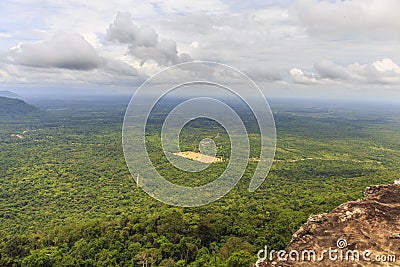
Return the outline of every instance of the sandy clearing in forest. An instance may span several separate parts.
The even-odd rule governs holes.
[[[222,162],[222,159],[218,157],[214,157],[212,156],[206,155],[196,152],[188,151],[184,151],[186,152],[179,152],[173,153],[174,155],[183,157],[189,159],[197,161],[204,163],[213,163]]]
[[[15,137],[19,139],[23,139],[25,138],[21,135],[19,134],[11,134],[11,137]]]

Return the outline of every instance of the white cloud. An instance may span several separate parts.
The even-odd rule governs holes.
[[[7,82],[10,78],[9,72],[8,74],[6,71],[5,71],[1,69],[0,70],[0,82]]]
[[[128,65],[126,65],[120,61],[108,60],[105,64],[98,68],[84,71],[75,69],[44,68],[40,68],[23,65],[7,64],[0,64],[2,71],[0,75],[0,79],[10,84],[26,84],[29,86],[55,86],[60,85],[83,86],[90,86],[95,88],[99,85],[108,85],[114,87],[122,87],[132,89],[132,87],[143,81],[143,78],[137,74],[135,70]]]
[[[0,32],[0,38],[10,38],[11,36],[11,34],[9,33],[4,32]]]
[[[137,70],[127,63],[119,60],[111,59],[109,59],[105,61],[105,63],[101,66],[100,70],[101,70],[109,74],[115,75],[118,76],[127,76],[136,77],[140,76],[140,75]]]
[[[304,71],[298,68],[292,68],[290,71],[291,78],[292,78],[294,83],[305,84],[313,84],[318,83],[317,75],[309,72]]]
[[[94,49],[82,36],[76,34],[58,33],[50,40],[38,43],[28,43],[22,44],[15,48],[10,50],[9,59],[12,63],[34,67],[47,68],[60,68],[85,70],[97,68],[101,64],[102,60]]]
[[[290,72],[294,82],[306,84],[307,83],[336,82],[351,84],[361,84],[359,83],[367,84],[400,85],[400,67],[389,58],[385,58],[368,64],[353,63],[346,66],[342,66],[329,61],[324,61],[314,64],[315,73],[307,72],[297,68],[293,68]]]
[[[267,68],[269,69],[263,68],[255,68],[253,67],[244,72],[251,78],[252,79],[257,82],[277,81],[281,81],[286,80],[287,77],[289,73],[286,70],[282,69],[275,69]]]
[[[400,67],[391,60],[391,59],[386,58],[381,61],[377,61],[373,63],[373,65],[378,71],[383,72],[393,72],[396,74],[400,75]]]
[[[398,13],[400,9],[400,1],[396,0],[356,0],[346,1],[336,0],[332,1],[322,0],[297,0],[294,5],[290,8],[290,14],[294,17],[298,19],[299,23],[307,29],[308,33],[316,37],[320,37],[337,40],[338,38],[351,39],[357,38],[366,39],[374,38],[387,39],[400,39],[400,21]]]
[[[287,45],[287,39],[300,34],[297,30],[296,26],[291,24],[288,20],[287,8],[272,7],[267,9],[251,11],[241,14],[235,13],[217,14],[219,15],[207,14],[197,14],[189,16],[180,16],[173,19],[153,21],[152,25],[157,28],[158,33],[168,33],[169,37],[177,41],[179,50],[189,54],[196,59],[203,60],[218,61],[238,66],[242,69],[256,69],[260,67],[266,67],[267,69],[287,67],[286,63]]]
[[[400,85],[400,67],[396,64],[390,59],[387,58],[380,61],[376,61],[372,63],[368,64],[362,64],[356,63],[348,66],[347,70],[355,76],[360,77],[360,81],[366,83],[391,84],[395,84]]]
[[[324,61],[314,64],[314,68],[318,74],[320,78],[324,79],[341,80],[353,80],[358,79],[349,70],[344,67],[334,63],[330,61],[324,60]]]
[[[139,74],[137,70],[125,62],[113,58],[100,56],[98,51],[79,34],[57,33],[51,39],[44,41],[32,43],[23,43],[10,49],[7,53],[0,54],[0,63],[1,67],[0,80],[7,81],[13,83],[34,83],[51,84],[64,83],[93,84],[123,84],[129,82],[134,83],[146,77]]]
[[[179,55],[178,52],[176,42],[172,40],[160,40],[155,30],[148,27],[139,27],[132,21],[130,13],[123,13],[119,12],[114,22],[109,27],[106,34],[106,40],[111,41],[117,41],[123,44],[129,44],[129,53],[138,59],[141,60],[142,64],[149,60],[153,60],[159,64],[166,66],[190,60],[190,56],[186,54]]]
[[[154,46],[158,43],[158,35],[154,29],[147,27],[140,27],[133,23],[130,12],[125,13],[119,12],[116,17],[114,21],[107,30],[106,37],[107,41],[117,41],[121,43],[127,43],[131,44],[135,46],[143,46],[147,47]]]

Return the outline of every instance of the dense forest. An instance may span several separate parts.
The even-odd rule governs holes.
[[[0,266],[206,266],[247,267],[256,261],[256,252],[266,246],[277,250],[285,247],[294,232],[311,215],[327,212],[343,202],[360,198],[365,187],[372,184],[388,183],[400,178],[400,111],[396,107],[347,104],[343,103],[290,103],[275,101],[272,106],[277,126],[278,141],[275,161],[268,177],[260,189],[253,193],[246,191],[257,162],[250,160],[245,175],[230,193],[214,203],[195,208],[172,207],[157,201],[138,188],[127,168],[122,150],[121,138],[122,124],[126,102],[118,100],[56,101],[44,101],[35,103],[41,110],[20,101],[0,98],[7,106],[0,118]],[[157,131],[163,115],[155,113],[148,130],[147,143],[151,158],[157,169],[174,183],[188,185],[203,184],[216,178],[226,166],[227,162],[215,163],[198,174],[184,173],[169,165],[163,156]],[[218,156],[229,158],[229,138],[220,126],[210,121],[198,120],[187,125],[182,132],[180,142],[184,149],[197,151],[199,139],[213,138],[218,148]],[[253,156],[257,156],[259,140],[257,129],[250,124],[248,126]]]
[[[0,95],[0,121],[3,123],[7,122],[13,124],[17,123],[36,124],[42,120],[46,119],[47,115],[46,113],[34,106],[27,103],[20,99],[4,97]]]

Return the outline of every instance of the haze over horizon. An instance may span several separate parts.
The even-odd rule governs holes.
[[[28,1],[14,0],[0,2],[0,90],[9,90],[22,95],[38,96],[51,95],[129,95],[147,78],[159,71],[174,64],[196,60],[214,61],[230,65],[244,72],[257,82],[267,97],[311,98],[394,101],[400,98],[400,55],[398,51],[400,36],[399,0],[384,0],[320,1],[315,0],[251,1],[244,3],[237,1],[209,0],[198,2],[156,0],[151,2],[135,1],[118,1],[118,4],[107,1],[87,1],[83,4],[76,0],[61,2],[53,0],[43,1],[32,0]],[[177,71],[176,76],[185,75],[184,71]]]

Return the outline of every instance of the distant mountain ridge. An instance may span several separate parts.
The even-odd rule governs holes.
[[[13,98],[4,97],[0,96],[0,122],[15,123],[30,121],[39,120],[45,117],[46,113],[38,108],[23,101],[19,99]]]
[[[12,98],[17,99],[21,99],[23,98],[19,95],[13,92],[9,91],[0,91],[0,97]]]

